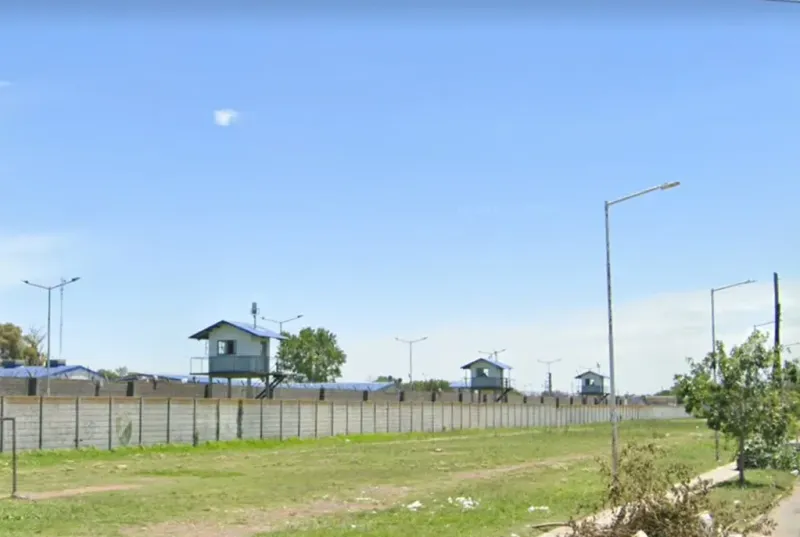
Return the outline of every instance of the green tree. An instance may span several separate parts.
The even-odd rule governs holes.
[[[438,379],[429,379],[421,381],[414,381],[412,385],[411,389],[415,391],[431,392],[448,391],[452,391],[449,381]]]
[[[277,366],[293,380],[300,382],[332,382],[341,376],[341,367],[346,363],[346,354],[338,345],[336,335],[326,329],[305,327],[296,334],[282,333],[287,339],[282,341],[277,356]]]
[[[784,446],[793,425],[796,398],[786,390],[781,368],[774,367],[779,356],[779,349],[768,348],[766,335],[755,331],[742,345],[733,347],[727,355],[723,344],[718,342],[716,351],[709,354],[701,361],[688,360],[691,368],[689,375],[676,375],[678,394],[688,412],[707,421],[708,427],[736,440],[740,484],[745,485],[745,449],[747,441],[758,440],[767,448],[776,452]],[[714,382],[712,373],[716,364],[719,380]],[[787,369],[794,369],[793,364],[787,363]]]
[[[0,324],[0,359],[5,360],[22,361],[27,365],[43,365],[45,360],[45,356],[41,349],[41,346],[45,336],[40,330],[33,328],[24,334],[20,327],[12,323]]]

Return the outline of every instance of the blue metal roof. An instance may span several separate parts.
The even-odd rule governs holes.
[[[467,369],[476,363],[481,362],[485,362],[489,364],[493,365],[501,369],[507,370],[511,370],[513,368],[508,365],[501,362],[488,359],[484,358],[479,358],[472,361],[462,366],[461,369]]]
[[[450,383],[450,388],[455,389],[464,389],[469,388],[472,386],[469,382],[462,380],[458,381],[454,381]]]
[[[326,383],[290,383],[278,385],[278,388],[295,389],[303,389],[316,390],[323,388],[326,390],[341,390],[368,391],[372,392],[379,391],[389,388],[395,385],[392,381],[387,383],[381,382],[328,382]]]
[[[282,340],[286,339],[285,337],[271,330],[260,327],[253,327],[253,323],[238,322],[222,320],[190,336],[189,339],[203,340],[207,340],[211,331],[223,325],[228,325],[254,336],[261,338],[268,338]]]
[[[0,368],[0,377],[11,378],[46,378],[48,375],[48,369],[43,366],[22,366],[10,368]],[[66,376],[72,373],[83,372],[87,373],[91,375],[100,376],[97,372],[82,366],[58,366],[49,368],[50,378]]]

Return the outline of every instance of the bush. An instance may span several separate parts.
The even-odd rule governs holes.
[[[800,470],[800,454],[795,447],[788,445],[783,441],[776,445],[776,444],[765,441],[762,435],[757,435],[746,441],[743,452],[743,459],[745,468],[773,469],[787,471]]]
[[[706,537],[710,535],[708,521],[712,521],[717,535],[724,537],[731,534],[728,528],[738,527],[736,534],[744,536],[752,534],[767,534],[774,524],[765,517],[757,521],[744,520],[736,506],[719,504],[709,497],[709,482],[693,479],[690,469],[684,464],[666,464],[663,450],[654,444],[639,445],[632,444],[625,447],[620,454],[618,478],[614,483],[608,464],[601,462],[603,472],[608,482],[607,492],[598,510],[605,508],[613,512],[611,523],[607,524],[590,519],[568,522],[576,537],[632,537],[641,530],[649,537]]]

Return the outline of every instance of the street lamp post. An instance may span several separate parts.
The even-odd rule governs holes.
[[[409,385],[413,391],[413,345],[420,342],[427,340],[429,336],[425,336],[414,340],[408,340],[396,337],[396,341],[407,344],[409,347]]]
[[[33,283],[28,280],[23,280],[24,284],[47,291],[47,298],[48,302],[47,313],[47,346],[46,369],[46,396],[50,395],[51,341],[51,324],[52,302],[51,298],[53,290],[62,288],[69,284],[79,281],[80,277],[75,277],[69,280],[62,280],[58,285],[48,286]]]
[[[615,374],[614,340],[613,327],[611,260],[609,214],[610,207],[617,204],[654,192],[667,190],[679,186],[680,182],[670,182],[656,186],[610,201],[604,201],[605,231],[606,268],[607,300],[608,344],[610,391],[610,416],[612,428],[612,474],[615,481],[617,479],[618,465],[618,428]]]
[[[276,320],[267,318],[262,316],[261,319],[265,321],[274,323],[278,325],[279,329],[279,333],[281,336],[283,332],[282,329],[283,325],[292,321],[298,320],[304,316],[303,314],[299,314],[291,318],[283,320]],[[280,364],[275,363],[276,370],[281,371]],[[277,348],[276,350],[276,363],[277,361]]]
[[[711,300],[711,328],[712,352],[714,357],[713,368],[713,380],[716,385],[717,381],[718,369],[716,355],[715,313],[715,293],[722,291],[753,283],[756,281],[748,278],[748,280],[739,282],[716,288],[712,288],[710,292]],[[719,438],[719,431],[715,431],[715,456],[717,461],[720,461]]]

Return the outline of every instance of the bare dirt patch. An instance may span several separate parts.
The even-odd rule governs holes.
[[[86,494],[90,494],[106,492],[134,490],[142,487],[142,484],[120,484],[116,485],[90,486],[78,488],[23,494],[19,496],[22,499],[36,501],[72,497]]]
[[[375,511],[387,508],[393,502],[407,495],[412,489],[404,487],[376,486],[366,488],[361,492],[361,496],[349,501],[343,501],[325,498],[303,505],[289,506],[268,510],[252,510],[224,511],[224,515],[236,521],[227,523],[174,521],[159,524],[123,529],[121,533],[129,537],[249,537],[257,533],[276,531],[292,527],[310,519],[336,514]]]

